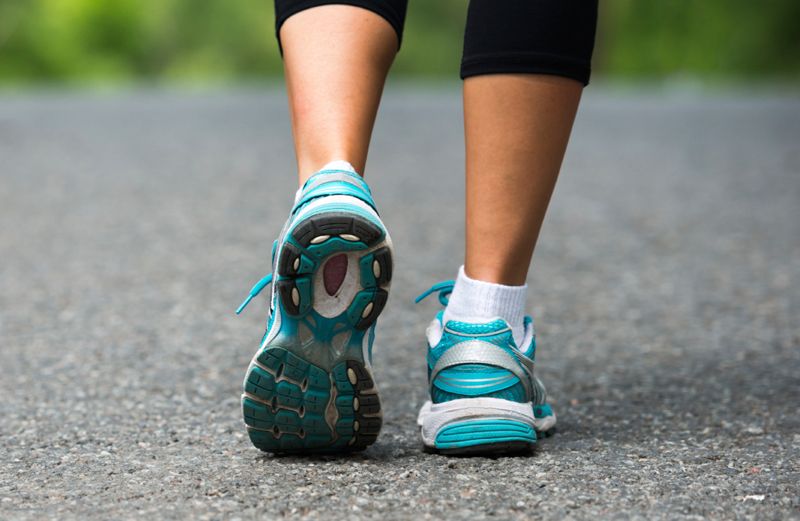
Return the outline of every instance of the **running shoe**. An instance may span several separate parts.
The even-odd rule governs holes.
[[[371,354],[376,321],[387,300],[392,273],[392,242],[378,214],[368,185],[352,171],[327,167],[308,179],[299,193],[286,225],[273,246],[272,259],[273,273],[257,282],[236,313],[241,312],[268,284],[272,284],[267,327],[260,346],[246,372],[242,402],[244,419],[250,439],[257,448],[270,452],[334,452],[362,450],[375,441],[382,424],[381,407],[371,368]]]
[[[427,358],[430,398],[422,407],[417,420],[425,449],[446,454],[490,454],[532,450],[538,437],[552,434],[557,418],[546,399],[546,390],[534,373],[536,342],[532,318],[524,317],[525,334],[521,349],[516,346],[510,326],[500,318],[481,323],[450,320],[444,325],[441,310],[427,329],[428,351]],[[417,303],[436,291],[443,306],[447,306],[447,298],[453,288],[453,281],[436,284],[416,299]]]

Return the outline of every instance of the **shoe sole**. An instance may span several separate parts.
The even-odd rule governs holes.
[[[418,417],[418,423],[424,446],[426,451],[449,455],[497,455],[529,452],[533,450],[538,439],[552,435],[555,430],[556,417],[548,405],[534,407],[529,403],[521,403],[495,398],[469,398],[434,404],[428,402],[424,404]],[[536,409],[541,416],[533,415]]]
[[[283,322],[280,333],[257,352],[246,373],[242,403],[243,415],[250,439],[257,448],[270,452],[338,452],[363,450],[376,440],[382,424],[381,404],[371,371],[365,341],[387,301],[393,266],[391,243],[385,228],[357,212],[328,210],[302,218],[286,235],[278,255],[275,286]]]

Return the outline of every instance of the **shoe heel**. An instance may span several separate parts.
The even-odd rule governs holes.
[[[307,316],[311,310],[324,305],[327,287],[314,282],[319,280],[318,271],[326,269],[326,263],[335,259],[345,257],[344,265],[346,270],[349,262],[355,263],[354,272],[359,279],[360,289],[353,296],[348,307],[342,313],[352,328],[361,331],[368,329],[377,319],[386,303],[393,270],[390,241],[385,231],[369,219],[352,212],[328,211],[307,217],[290,232],[291,240],[284,243],[278,261],[277,278],[275,286],[286,314],[294,319]],[[340,280],[328,294],[333,295],[344,281]]]
[[[318,212],[301,219],[285,236],[279,247],[274,285],[277,299],[278,326],[262,340],[262,346],[247,371],[242,398],[242,411],[250,440],[260,450],[278,453],[330,453],[362,450],[375,442],[382,425],[381,405],[369,367],[372,327],[386,303],[392,274],[391,242],[385,230],[371,219],[355,211],[346,211],[336,208]]]
[[[434,448],[440,452],[450,454],[476,454],[530,451],[536,442],[537,438],[534,428],[526,423],[507,419],[477,419],[452,423],[441,428],[435,437]]]

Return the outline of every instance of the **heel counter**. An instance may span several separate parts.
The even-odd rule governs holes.
[[[437,374],[431,386],[431,396],[433,403],[440,403],[463,398],[490,397],[519,402],[527,402],[525,389],[517,376],[505,369],[483,364],[462,364],[445,369]]]

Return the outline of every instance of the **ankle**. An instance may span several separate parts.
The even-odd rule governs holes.
[[[464,267],[464,273],[471,279],[484,282],[514,287],[525,285],[527,276],[527,262],[505,262],[504,265],[494,264],[482,264],[467,261]],[[482,262],[486,261],[485,256],[482,256]],[[519,266],[525,266],[525,269],[520,269]]]

